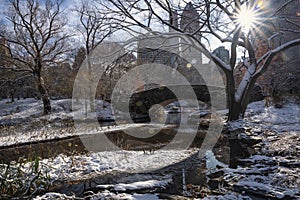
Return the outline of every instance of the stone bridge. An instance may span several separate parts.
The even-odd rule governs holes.
[[[223,103],[220,105],[224,105],[224,101],[226,101],[222,95],[224,95],[224,88],[215,87],[203,85],[175,85],[173,86],[164,86],[151,89],[139,92],[132,94],[129,100],[129,111],[131,115],[132,119],[134,119],[136,115],[144,116],[149,118],[149,110],[153,105],[158,104],[165,106],[171,103],[183,99],[178,99],[172,91],[176,90],[177,94],[187,94],[184,96],[184,100],[191,100],[195,99],[195,94],[197,99],[197,100],[211,105],[211,96],[214,95],[214,99],[218,99],[218,95]],[[189,95],[186,91],[191,88],[190,87],[194,90],[194,94]],[[124,98],[120,97],[120,101],[125,103]],[[219,109],[224,109],[223,107]],[[127,105],[128,108],[128,102]]]

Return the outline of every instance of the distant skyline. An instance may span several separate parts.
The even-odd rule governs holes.
[[[77,14],[74,12],[69,12],[67,13],[68,21],[68,31],[73,32],[77,31],[76,30],[75,28],[78,18]],[[129,39],[131,37],[124,31],[119,31],[110,38],[111,41],[118,42],[125,41]],[[83,0],[64,0],[63,4],[63,8],[66,9],[72,9],[77,3],[77,5]],[[9,0],[0,0],[0,16],[1,21],[4,17],[2,12],[8,10],[9,2]],[[220,46],[225,46],[228,50],[228,44],[223,44],[219,42],[216,40],[212,39],[211,50],[212,51],[215,49]],[[186,4],[182,1],[177,0],[173,0],[173,4],[175,5],[179,3],[182,8],[185,7]],[[154,28],[157,32],[157,30],[161,29],[161,31],[164,31],[168,28],[159,26],[155,26],[151,28]],[[75,38],[80,40],[80,37],[75,36],[74,40]],[[40,0],[41,2],[45,2],[45,0]]]

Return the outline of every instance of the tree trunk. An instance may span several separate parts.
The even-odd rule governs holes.
[[[229,108],[228,121],[234,121],[239,119],[243,117],[244,112],[245,112],[240,102],[236,102],[234,99],[233,102],[232,102],[230,107]]]
[[[228,121],[233,121],[244,118],[245,113],[249,102],[250,95],[254,87],[256,79],[251,79],[248,84],[239,101],[236,101],[235,97],[235,93],[236,91],[235,86],[234,79],[232,74],[229,74],[228,77],[227,86],[228,104],[229,112],[228,117]]]
[[[11,102],[15,102],[14,97],[14,93],[12,92],[10,92],[11,98]]]
[[[229,112],[228,115],[228,121],[232,121],[237,120],[242,116],[243,111],[241,102],[236,102],[235,97],[235,84],[234,79],[233,72],[230,72],[226,73],[226,75],[227,80],[226,81],[226,89],[228,105]]]
[[[88,69],[88,94],[90,109],[91,112],[94,112],[95,110],[94,101],[95,97],[94,96],[94,92],[92,88],[94,79],[93,80],[93,75],[92,70],[91,63],[89,55],[89,50],[87,55]]]
[[[42,77],[39,77],[38,80],[38,89],[42,97],[43,104],[44,110],[44,114],[46,115],[50,113],[51,113],[51,105],[49,96],[46,88],[45,85],[44,81]]]

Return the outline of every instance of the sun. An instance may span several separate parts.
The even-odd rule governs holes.
[[[246,29],[250,29],[254,24],[255,20],[255,16],[253,11],[245,7],[241,9],[237,17],[237,20],[240,25],[244,28]]]
[[[251,29],[255,27],[255,25],[258,21],[258,14],[257,9],[250,7],[246,6],[242,6],[235,17],[235,20],[237,24],[241,27],[243,31],[247,32],[251,30]]]

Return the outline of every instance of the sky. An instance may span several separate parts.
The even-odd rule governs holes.
[[[76,13],[77,12],[74,12],[68,11],[68,25],[69,23],[68,31],[73,32],[75,33],[76,29],[76,25],[78,22],[78,17]],[[83,0],[65,0],[63,4],[63,7],[66,9],[71,9],[73,8],[81,2]],[[124,35],[124,31],[120,31],[119,33],[115,34],[115,36],[110,39],[114,41],[120,41],[125,40],[129,37],[126,37],[126,32]],[[0,0],[0,13],[7,10],[8,6],[8,1],[10,0]],[[184,1],[177,0],[173,0],[173,3],[175,6],[179,5],[183,8],[185,5]],[[213,42],[211,49],[212,50],[223,44],[217,42]],[[75,40],[79,40],[79,36],[75,37],[74,36]],[[1,14],[0,15],[2,20],[2,18],[5,17]],[[228,50],[228,47],[225,43],[224,45]],[[159,26],[161,30],[161,25],[159,25]],[[44,1],[46,0],[42,0],[40,1]]]
[[[8,7],[7,3],[8,5],[8,0],[0,0],[0,12],[2,12]]]

